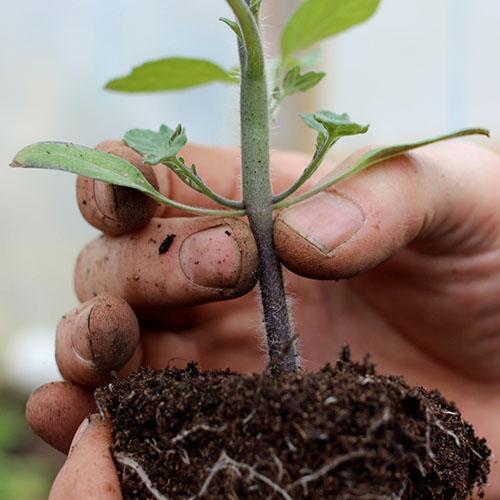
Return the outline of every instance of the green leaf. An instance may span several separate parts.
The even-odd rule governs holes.
[[[239,210],[243,208],[242,203],[227,199],[219,195],[210,189],[204,182],[198,174],[195,165],[188,166],[183,158],[177,156],[188,140],[181,124],[174,130],[163,124],[158,132],[142,129],[134,129],[127,132],[124,137],[124,142],[142,156],[145,163],[153,165],[161,163],[173,172],[187,185],[193,189],[205,195],[220,205],[230,208]]]
[[[281,193],[273,197],[273,202],[280,206],[281,201],[285,200],[301,187],[317,170],[331,148],[341,137],[366,133],[369,127],[365,125],[361,125],[351,120],[348,114],[338,115],[329,111],[322,111],[314,113],[301,114],[302,118],[307,125],[318,132],[315,152],[311,162],[307,165],[302,174],[290,187]]]
[[[300,66],[295,66],[286,73],[281,86],[276,86],[273,91],[272,95],[271,110],[271,114],[274,114],[277,110],[279,106],[285,98],[298,92],[304,92],[310,89],[319,83],[326,75],[326,73],[318,72],[308,72],[302,75]]]
[[[346,136],[362,134],[366,133],[369,129],[369,125],[362,125],[352,121],[347,113],[339,115],[328,111],[320,111],[313,113],[304,113],[300,115],[304,122],[311,128],[318,132],[317,146],[318,150],[326,144],[332,145],[340,138]]]
[[[281,45],[282,57],[284,61],[296,51],[305,49],[320,41],[330,37],[366,20],[372,16],[378,7],[380,0],[304,0],[300,7],[293,13],[282,34]]]
[[[144,162],[148,164],[154,165],[166,160],[175,158],[187,142],[185,131],[180,124],[174,131],[165,125],[161,125],[159,132],[143,129],[133,129],[128,131],[124,137],[124,142],[144,157]]]
[[[223,17],[222,17],[218,20],[226,24],[237,36],[239,40],[243,40],[243,37],[240,25],[236,22],[230,19]],[[239,71],[239,66],[238,69]]]
[[[304,92],[316,86],[327,74],[323,72],[315,72],[311,71],[301,75],[299,66],[294,66],[286,75],[283,82],[283,92],[285,96],[291,95],[298,92]]]
[[[41,142],[26,147],[18,152],[11,164],[12,167],[35,168],[65,171],[111,184],[138,190],[159,202],[172,207],[192,213],[203,215],[226,216],[239,216],[245,213],[241,210],[232,211],[198,208],[186,205],[167,198],[157,191],[137,168],[126,160],[110,154],[84,146],[59,142]],[[172,136],[182,137],[182,132],[178,127]]]
[[[160,195],[137,168],[126,160],[110,154],[84,146],[60,142],[41,142],[23,148],[15,157],[11,165],[12,167],[35,168],[65,171],[102,181],[119,186],[136,189],[157,199]]]
[[[489,130],[481,128],[463,129],[462,130],[452,133],[416,142],[386,147],[377,148],[369,151],[359,158],[353,166],[339,176],[335,182],[339,182],[344,179],[367,168],[384,161],[415,149],[435,143],[451,139],[472,135],[483,135],[489,137]]]
[[[377,148],[367,152],[363,155],[351,166],[346,170],[336,176],[329,176],[329,180],[319,184],[307,192],[293,198],[285,199],[281,197],[278,203],[275,204],[273,208],[285,208],[305,200],[354,175],[368,168],[378,164],[384,161],[415,149],[435,143],[464,136],[477,135],[483,135],[489,137],[489,130],[481,128],[470,128],[424,140],[416,142],[386,147]]]
[[[221,82],[234,84],[238,82],[233,73],[222,68],[216,64],[208,60],[174,57],[148,62],[133,69],[129,75],[112,80],[105,85],[107,89],[124,92],[146,92],[176,90],[193,87],[214,82]]]

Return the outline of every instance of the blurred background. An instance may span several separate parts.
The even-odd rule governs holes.
[[[158,0],[88,0],[81,2],[24,0],[3,3],[0,28],[0,499],[42,499],[62,458],[32,437],[23,420],[23,405],[28,393],[40,384],[58,377],[53,356],[54,328],[61,315],[77,304],[72,284],[73,263],[81,247],[96,234],[79,216],[74,197],[74,177],[63,173],[9,170],[8,165],[15,153],[26,144],[42,140],[64,140],[92,146],[105,138],[119,138],[131,127],[157,128],[161,123],[186,125],[190,141],[221,145],[238,143],[237,89],[216,84],[189,91],[170,94],[122,95],[101,90],[105,81],[123,74],[141,62],[171,55],[208,57],[229,68],[238,62],[232,33],[216,19],[230,15],[223,0],[192,0],[181,2]],[[345,139],[332,154],[339,158],[366,143],[391,143],[425,137],[468,126],[486,126],[493,131],[489,146],[496,148],[500,121],[500,101],[496,94],[500,86],[500,34],[497,23],[500,18],[500,2],[493,0],[420,0],[416,2],[384,0],[375,18],[324,45],[319,64],[329,75],[314,93],[289,100],[273,132],[274,147],[312,151],[313,139],[297,117],[297,112],[323,108],[350,113],[355,120],[373,125],[367,136]],[[264,17],[269,54],[276,53],[279,28],[285,15],[299,2],[292,0],[267,0]]]

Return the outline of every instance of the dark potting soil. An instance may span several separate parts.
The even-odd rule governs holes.
[[[476,437],[472,427],[464,421],[456,407],[437,392],[408,386],[401,377],[376,375],[373,365],[366,361],[362,364],[351,362],[348,350],[344,350],[335,367],[327,366],[319,372],[272,377],[267,375],[240,375],[229,371],[200,372],[193,363],[185,369],[143,370],[96,392],[99,408],[113,419],[113,453],[119,472],[125,499],[167,498],[172,499],[355,499],[465,499],[475,490],[481,495],[489,470],[489,451],[484,440]]]

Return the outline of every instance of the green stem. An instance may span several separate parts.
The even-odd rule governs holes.
[[[316,153],[313,158],[309,164],[305,169],[302,175],[287,189],[278,195],[273,197],[273,204],[275,205],[286,199],[298,190],[308,180],[312,177],[323,161],[325,157],[332,145],[332,143],[326,142]]]
[[[219,195],[208,186],[204,182],[197,174],[196,172],[190,169],[178,158],[174,158],[161,162],[169,169],[185,184],[211,199],[218,204],[234,210],[244,210],[244,205],[242,201],[231,200]]]
[[[273,236],[273,196],[270,176],[269,153],[269,106],[264,56],[259,27],[247,3],[243,0],[227,0],[240,25],[243,37],[240,47],[241,81],[241,133],[243,196],[246,211],[258,250],[259,268],[259,277],[271,372],[275,374],[298,371],[294,340],[288,312],[281,265],[275,250]]]

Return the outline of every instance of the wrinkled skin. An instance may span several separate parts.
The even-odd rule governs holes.
[[[342,344],[349,343],[356,360],[370,352],[381,373],[403,374],[410,383],[438,389],[459,406],[464,415],[489,442],[496,455],[500,455],[500,203],[500,157],[473,145],[450,142],[396,158],[353,178],[303,204],[281,212],[274,223],[277,252],[289,270],[286,275],[296,329],[299,335],[304,369],[313,370],[335,359]],[[116,206],[125,197],[106,187],[78,181],[78,199],[86,220],[113,236],[104,236],[84,248],[77,265],[75,283],[82,305],[62,319],[57,331],[57,361],[66,381],[43,386],[31,396],[26,413],[35,432],[62,452],[73,449],[53,486],[50,499],[99,498],[109,500],[121,498],[118,481],[109,451],[110,426],[96,418],[84,422],[70,445],[79,422],[95,410],[90,395],[93,387],[109,380],[111,370],[123,376],[141,365],[153,367],[184,366],[187,360],[195,360],[204,368],[231,368],[241,371],[262,370],[265,366],[256,291],[247,294],[254,285],[256,258],[252,236],[244,221],[184,217],[162,206],[145,228],[131,235],[123,218],[132,208]],[[195,162],[204,180],[225,197],[239,197],[238,151],[191,146],[183,153],[188,162]],[[308,160],[302,155],[279,152],[273,154],[275,192],[291,184]],[[212,205],[188,189],[162,167],[154,167],[160,191],[178,200],[200,206]],[[106,142],[99,147],[138,162],[138,157],[120,142]],[[500,468],[494,463],[486,498],[500,498]],[[157,253],[163,237],[176,233],[173,244],[164,255]],[[133,222],[135,231],[139,220],[151,217],[140,213]]]

